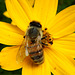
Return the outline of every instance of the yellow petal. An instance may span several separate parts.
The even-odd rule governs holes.
[[[46,58],[48,61],[50,65],[51,72],[55,75],[61,75],[62,74],[63,75],[64,73],[62,69],[61,71],[61,69],[50,57],[47,53],[46,51],[45,54],[47,58]],[[46,48],[46,50],[47,50],[47,49]],[[56,70],[56,68],[57,68],[57,69]]]
[[[27,2],[29,6],[33,7],[35,0],[22,0],[24,1],[28,1]],[[22,1],[21,1],[21,2],[22,2]]]
[[[51,75],[50,71],[51,73],[50,68],[47,58],[46,60],[46,56],[45,59],[44,63],[39,65],[35,65],[30,59],[30,58],[25,59],[23,66],[22,73],[22,75]]]
[[[6,11],[2,14],[4,15],[9,18],[10,18],[10,17],[7,11]],[[14,21],[13,23],[12,21],[11,24],[15,25]]]
[[[71,62],[68,58],[63,55],[65,54],[63,54],[60,52],[59,52],[56,50],[52,48],[50,49],[46,49],[46,53],[48,56],[48,58],[46,59],[48,59],[50,64],[52,65],[54,70],[53,71],[55,75],[55,71],[59,73],[59,75],[74,75],[75,73],[75,65],[72,63]]]
[[[14,26],[10,24],[2,22],[0,22],[0,43],[10,45],[20,45],[22,43],[24,32],[20,30],[17,26]]]
[[[75,33],[72,34],[64,37],[63,38],[55,39],[52,46],[56,49],[58,49],[58,50],[66,55],[71,56],[73,59],[75,56]]]
[[[23,9],[27,16],[30,20],[31,21],[33,20],[33,16],[34,18],[32,11],[33,13],[33,8],[32,8],[34,1],[35,0],[18,0],[18,2]],[[13,1],[16,5],[16,0],[14,0]]]
[[[56,39],[53,41],[53,45],[52,46],[55,45],[56,46],[56,45],[59,45],[59,47],[62,47],[66,49],[72,49],[72,50],[75,50],[74,44],[75,45],[75,33],[72,34],[58,39]],[[55,45],[55,44],[57,44]]]
[[[52,37],[58,38],[66,35],[71,33],[75,31],[75,5],[73,5],[65,9],[58,13],[54,19],[53,20],[53,21],[48,23],[49,32],[54,36]]]
[[[20,4],[19,4],[17,0],[7,0],[5,1],[6,3],[7,10],[11,18],[16,24],[18,27],[24,31],[26,30],[28,25],[29,25],[30,21],[28,16],[26,12],[27,11],[24,11]]]
[[[75,65],[75,61],[74,58],[73,58],[69,56],[66,57]]]
[[[22,64],[17,64],[16,60],[16,56],[19,49],[19,46],[13,46],[11,47],[7,47],[3,49],[0,53],[0,62],[1,68],[5,69],[6,70],[10,70],[8,71],[20,69],[22,66]]]
[[[16,23],[12,21],[11,23],[12,25],[16,25]]]
[[[75,33],[71,33],[71,34],[64,36],[60,38],[54,38],[54,40],[63,40],[61,41],[65,40],[70,41],[74,41],[75,43]]]
[[[10,17],[7,11],[6,11],[2,14],[5,16],[9,18],[10,18]]]
[[[58,2],[58,0],[35,0],[34,9],[34,17],[35,15],[34,20],[41,22],[42,25],[45,26],[47,26],[45,24],[53,18],[56,14]]]

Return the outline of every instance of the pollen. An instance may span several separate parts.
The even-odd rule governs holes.
[[[48,33],[47,29],[46,27],[43,31],[42,29],[43,35],[43,36],[41,40],[42,44],[43,47],[47,47],[48,45],[52,45],[53,44],[53,40],[52,35]]]

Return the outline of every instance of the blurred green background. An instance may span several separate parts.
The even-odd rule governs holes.
[[[75,0],[59,0],[57,13],[69,6],[72,5],[74,5],[75,4]],[[6,0],[0,0],[0,21],[7,22],[7,23],[11,23],[11,19],[4,16],[3,13],[5,11],[6,11],[5,3],[3,2]],[[21,68],[20,70],[12,71],[7,71],[0,68],[0,75],[21,75]],[[0,44],[0,50],[5,47],[6,47],[6,45]],[[52,75],[53,75],[53,74],[52,73]]]

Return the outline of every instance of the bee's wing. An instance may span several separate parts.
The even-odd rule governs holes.
[[[28,57],[28,51],[24,48],[26,47],[25,44],[25,39],[24,39],[21,45],[17,54],[16,59],[17,63],[21,63],[25,58],[27,55]]]

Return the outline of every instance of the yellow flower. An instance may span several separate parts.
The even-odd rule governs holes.
[[[5,0],[7,9],[7,11],[14,24],[14,25],[2,22],[0,22],[0,43],[8,45],[14,45],[11,47],[7,47],[3,49],[0,53],[0,62],[1,68],[5,69],[10,71],[22,68],[22,75],[50,75],[51,73],[51,72],[55,75],[75,75],[75,60],[74,62],[75,54],[75,33],[73,33],[75,28],[75,5],[73,5],[63,10],[56,15],[57,8],[58,2],[58,0],[25,0]],[[47,31],[52,35],[53,39],[53,43],[49,48],[45,48],[43,49],[44,51],[45,60],[44,63],[37,66],[33,63],[30,61],[28,57],[25,59],[23,63],[19,64],[16,61],[16,56],[20,46],[23,40],[23,37],[28,26],[31,21],[33,21],[34,20],[40,22],[42,26],[42,31],[45,28],[49,29]]]

